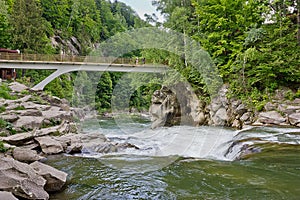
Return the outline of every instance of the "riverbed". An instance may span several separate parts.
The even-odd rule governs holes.
[[[51,199],[55,200],[76,199],[82,200],[113,199],[298,199],[300,195],[300,128],[250,127],[241,131],[220,127],[195,127],[183,126],[163,128],[151,130],[149,121],[145,118],[133,118],[121,117],[114,119],[98,119],[86,121],[82,125],[83,131],[87,134],[97,132],[103,133],[112,141],[118,143],[129,143],[135,145],[139,149],[125,149],[121,152],[108,154],[101,154],[94,152],[86,152],[72,156],[61,155],[49,158],[47,163],[69,174],[68,184],[63,192],[51,195]]]

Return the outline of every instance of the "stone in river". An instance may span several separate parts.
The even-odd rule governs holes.
[[[52,167],[44,164],[40,162],[37,161],[29,165],[33,168],[33,169],[47,181],[45,186],[45,190],[49,192],[54,192],[59,191],[62,189],[66,182],[67,178],[67,174]]]
[[[34,139],[40,144],[40,145],[44,153],[49,155],[54,154],[58,154],[63,152],[64,150],[64,149],[61,143],[54,139],[53,140],[50,136],[47,136],[43,137],[38,137]]]

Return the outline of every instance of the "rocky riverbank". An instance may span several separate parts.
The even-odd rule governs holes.
[[[299,98],[292,101],[285,99],[284,91],[277,91],[277,93],[272,100],[265,105],[261,112],[259,112],[242,103],[242,101],[234,98],[228,98],[227,95],[229,90],[227,85],[224,85],[220,90],[217,96],[211,100],[209,104],[201,100],[193,93],[191,88],[183,84],[178,84],[170,88],[162,87],[162,89],[155,92],[152,98],[152,104],[150,108],[150,112],[153,121],[152,128],[155,128],[161,126],[184,125],[193,125],[197,126],[202,125],[225,126],[240,129],[250,126],[282,126],[287,127],[289,126],[300,127],[300,100]]]
[[[65,172],[59,171],[50,166],[44,164],[43,162],[49,155],[64,154],[70,155],[85,152],[93,152],[102,153],[117,152],[125,148],[138,148],[134,146],[126,143],[120,144],[109,141],[106,137],[99,133],[91,134],[79,134],[78,128],[75,121],[85,116],[84,111],[70,107],[69,103],[65,100],[50,96],[42,92],[37,92],[31,91],[24,85],[14,82],[8,86],[10,91],[3,95],[7,98],[0,98],[0,104],[1,112],[0,119],[1,123],[0,130],[1,135],[0,138],[0,160],[0,198],[5,200],[21,198],[24,199],[49,199],[49,192],[56,192],[64,189],[67,181],[71,179]]]

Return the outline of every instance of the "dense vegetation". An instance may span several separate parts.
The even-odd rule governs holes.
[[[88,55],[103,41],[120,32],[142,27],[149,26],[147,22],[140,19],[136,13],[132,8],[121,2],[116,1],[112,2],[105,0],[39,0],[0,0],[0,44],[1,48],[19,49],[24,53],[55,54],[59,54],[62,52],[69,55],[75,55],[83,56]],[[113,87],[117,84],[117,80],[122,77],[123,73],[111,73],[97,74],[102,78],[96,81],[99,82],[95,88],[88,86],[95,83],[87,83],[93,74],[84,72],[63,75],[49,84],[45,89],[47,91],[53,95],[71,100],[75,103],[85,105],[94,103],[99,110],[105,110],[110,108]],[[36,84],[49,75],[53,71],[46,70],[42,71],[30,70],[22,71],[18,70],[19,81],[31,85]],[[74,82],[78,81],[85,76],[86,85],[80,96],[84,96],[84,100],[80,99],[74,99],[73,86]],[[126,56],[132,57],[136,55],[140,52],[134,52]],[[135,100],[137,107],[142,107],[139,101]],[[92,89],[97,89],[95,100],[93,97],[95,93]]]
[[[300,7],[300,0],[276,0],[271,2],[266,0],[160,0],[152,2],[164,16],[166,21],[162,24],[157,22],[157,26],[162,26],[180,33],[200,43],[202,48],[210,54],[224,82],[230,84],[232,94],[242,99],[256,103],[268,100],[277,89],[282,88],[293,92],[290,98],[300,96]],[[0,0],[0,41],[1,47],[19,49],[23,52],[51,54],[63,52],[69,54],[88,55],[104,41],[118,33],[151,25],[140,19],[132,9],[123,3],[116,1],[112,2],[105,0]],[[111,98],[119,105],[125,104],[119,96],[119,100],[113,95],[114,87],[122,80],[127,87],[119,91],[119,95],[124,97],[131,95],[130,107],[147,108],[152,92],[159,87],[154,80],[143,86],[138,86],[137,80],[146,80],[150,77],[131,74],[125,78],[122,73],[103,73],[100,80],[96,79],[96,84],[90,81],[97,75],[84,72],[64,75],[49,84],[46,89],[54,95],[70,99],[74,97],[73,86],[75,78],[79,83],[76,88],[76,93],[80,93],[83,99],[76,98],[72,101],[78,104],[93,104],[101,111],[111,108]],[[158,62],[165,63],[179,71],[191,84],[199,94],[208,96],[207,87],[200,73],[186,59],[186,49],[182,50],[181,55],[156,49],[142,49],[121,55],[132,58],[137,56]],[[24,82],[30,81],[25,77],[30,77],[31,84],[35,84],[52,72],[28,70],[18,73]],[[148,22],[155,22],[155,16],[147,15]],[[128,46],[134,46],[136,41],[127,39]],[[97,89],[95,100],[91,96],[94,89]],[[156,38],[146,38],[150,41]],[[68,44],[72,43],[72,49]]]
[[[178,31],[190,37],[199,42],[204,49],[209,52],[218,68],[223,81],[230,84],[233,94],[241,98],[255,102],[263,101],[268,99],[276,89],[283,88],[297,93],[293,96],[300,96],[300,0],[277,0],[273,1],[265,0],[178,0],[171,1],[167,0],[161,0],[152,2],[166,18],[165,27]],[[190,70],[186,70],[187,66],[182,70],[184,75],[201,90],[204,88],[199,83],[199,76],[190,76]],[[184,60],[178,65],[183,66]],[[172,58],[167,54],[167,59]]]

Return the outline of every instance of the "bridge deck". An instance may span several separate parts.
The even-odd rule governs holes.
[[[66,73],[76,71],[99,71],[122,72],[132,72],[155,73],[161,73],[167,71],[167,67],[163,65],[159,64],[151,64],[147,63],[142,65],[134,64],[131,59],[119,58],[108,58],[91,56],[85,57],[73,57],[68,57],[68,59],[64,56],[59,60],[57,55],[35,55],[27,56],[29,55],[12,54],[0,54],[0,68],[23,69],[35,69],[40,70],[44,69],[53,70],[57,70],[48,77],[33,88],[33,89],[38,90],[42,90],[50,82],[59,76]],[[49,60],[50,56],[53,58]],[[28,59],[32,57],[32,60]]]

